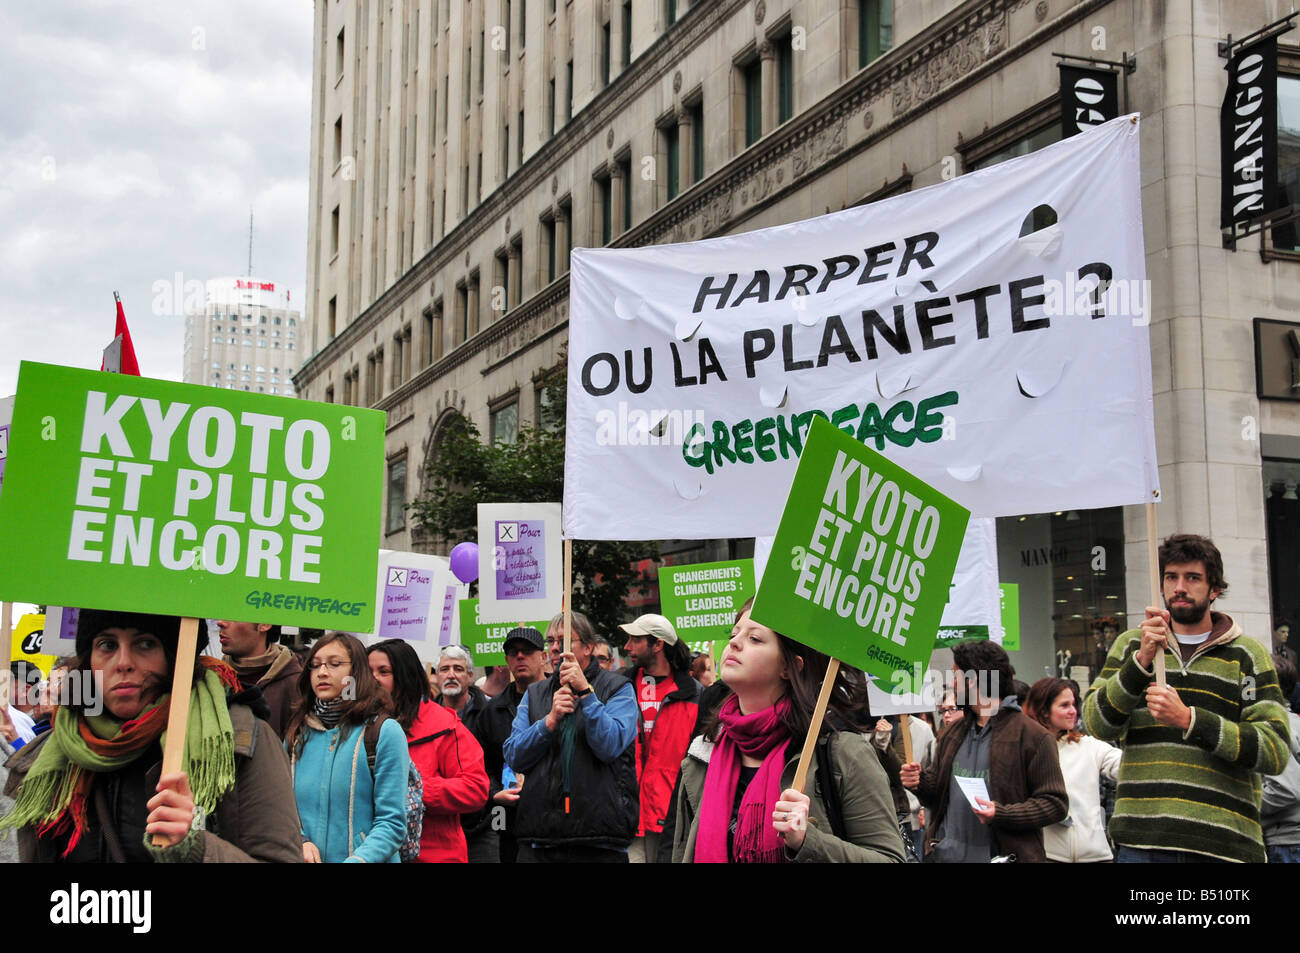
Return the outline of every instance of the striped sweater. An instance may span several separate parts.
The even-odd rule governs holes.
[[[1156,723],[1145,703],[1145,690],[1153,682],[1154,670],[1143,669],[1134,656],[1141,643],[1141,629],[1130,630],[1117,638],[1097,679],[1090,688],[1084,707],[1085,728],[1096,737],[1120,742],[1124,750],[1110,835],[1118,846],[1189,852],[1235,862],[1265,862],[1260,820],[1262,776],[1280,773],[1288,763],[1290,730],[1284,701],[1267,648],[1243,634],[1229,616],[1212,612],[1212,633],[1186,664],[1176,651],[1166,649],[1167,683],[1193,712],[1188,732]]]

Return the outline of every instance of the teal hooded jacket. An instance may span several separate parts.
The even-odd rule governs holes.
[[[292,760],[294,789],[304,838],[316,846],[324,863],[351,862],[400,862],[399,848],[406,836],[405,809],[410,761],[406,738],[397,722],[388,718],[381,725],[376,746],[374,778],[369,770],[362,726],[352,725],[326,729],[311,715],[301,731],[304,741],[300,754]]]

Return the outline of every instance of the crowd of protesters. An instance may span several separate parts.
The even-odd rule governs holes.
[[[75,656],[58,661],[49,679],[18,670],[24,704],[1,712],[0,860],[71,862],[827,862],[1300,862],[1300,716],[1289,710],[1297,692],[1295,658],[1273,632],[1275,655],[1211,606],[1227,588],[1220,553],[1205,537],[1178,534],[1159,547],[1164,608],[1150,607],[1139,627],[1116,637],[1090,687],[1057,677],[1019,683],[1006,651],[989,639],[959,642],[953,649],[953,675],[935,710],[901,717],[871,710],[864,673],[841,664],[816,738],[809,735],[830,659],[790,634],[774,632],[741,608],[721,659],[690,651],[665,616],[645,614],[603,638],[580,612],[555,616],[544,633],[526,626],[510,630],[503,643],[505,662],[476,677],[471,653],[452,644],[427,668],[409,643],[395,639],[366,646],[352,634],[330,631],[301,653],[281,644],[279,626],[223,620],[216,623],[224,658],[196,656],[181,772],[160,773],[181,621],[174,617],[96,610],[79,613]],[[85,676],[100,688],[91,698],[58,691],[61,679]],[[795,778],[805,744],[812,752],[802,784]],[[1168,683],[1155,677],[1162,654]]]

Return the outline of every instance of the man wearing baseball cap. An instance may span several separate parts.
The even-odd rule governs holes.
[[[693,732],[698,712],[699,683],[692,678],[690,652],[666,617],[656,614],[646,614],[618,627],[627,639],[624,650],[629,659],[629,666],[624,673],[633,684],[640,715],[636,743],[636,764],[640,806],[637,836],[629,847],[630,862],[655,862],[674,787]]]
[[[506,666],[514,681],[489,701],[481,722],[485,762],[490,784],[490,809],[494,826],[499,828],[499,856],[502,863],[515,863],[518,851],[517,841],[514,834],[516,809],[524,778],[511,772],[503,777],[505,766],[503,747],[511,732],[511,728],[521,700],[528,687],[544,678],[545,646],[543,634],[533,627],[517,627],[508,632],[503,644]],[[498,816],[504,823],[496,824]]]

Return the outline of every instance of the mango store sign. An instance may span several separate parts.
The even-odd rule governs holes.
[[[774,552],[789,552],[802,545],[806,555],[795,564],[775,559],[766,567],[752,613],[753,619],[882,680],[885,686],[912,691],[914,675],[929,661],[969,516],[969,511],[824,420],[814,420],[791,487],[774,544]]]
[[[128,609],[213,618],[254,618],[264,622],[365,632],[374,628],[375,574],[382,488],[384,414],[375,411],[33,363],[22,362],[0,510],[0,598],[68,606]]]

